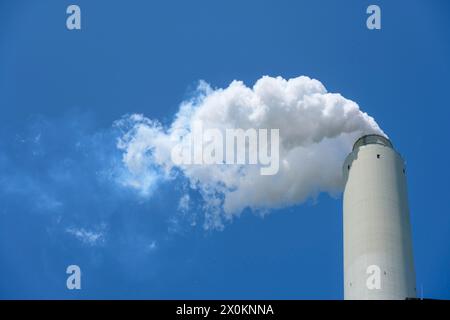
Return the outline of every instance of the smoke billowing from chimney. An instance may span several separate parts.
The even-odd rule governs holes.
[[[354,141],[361,135],[371,133],[384,134],[373,118],[361,111],[357,104],[337,93],[329,93],[320,81],[303,76],[286,80],[280,77],[263,76],[251,88],[240,81],[234,81],[225,89],[215,89],[201,80],[192,99],[183,102],[172,123],[166,127],[154,120],[135,114],[119,120],[115,124],[125,132],[118,141],[118,148],[123,150],[123,161],[128,173],[123,179],[122,183],[138,190],[144,195],[150,194],[160,180],[179,179],[180,175],[188,180],[191,188],[197,190],[202,196],[206,228],[223,228],[223,222],[242,212],[246,207],[261,214],[270,209],[293,205],[315,197],[321,192],[336,194],[342,191],[342,164]],[[272,176],[261,175],[259,165],[237,165],[218,164],[210,165],[177,165],[171,161],[171,151],[176,144],[188,144],[193,125],[199,122],[206,128],[217,129],[223,132],[228,129],[279,129],[279,172]]]

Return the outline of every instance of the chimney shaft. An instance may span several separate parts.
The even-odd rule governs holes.
[[[343,167],[345,182],[343,201],[344,267],[344,298],[352,300],[381,299],[402,299],[416,297],[415,273],[414,268],[406,180],[406,173],[403,159],[394,149],[391,143],[387,138],[377,135],[368,135],[358,139],[346,160]]]

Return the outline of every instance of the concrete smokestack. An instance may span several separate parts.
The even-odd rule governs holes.
[[[349,154],[344,164],[345,189],[343,199],[344,267],[344,299],[402,299],[416,297],[415,274],[413,260],[411,233],[407,195],[405,167],[402,157],[396,152],[388,139],[379,135],[366,135],[357,140],[353,147],[353,151]]]

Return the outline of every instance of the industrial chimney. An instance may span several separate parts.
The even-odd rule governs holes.
[[[396,152],[388,139],[379,135],[367,135],[358,139],[353,146],[353,150],[346,158],[343,169],[344,171],[345,187],[343,199],[344,269],[344,296],[345,300],[403,299],[416,297],[415,273],[414,268],[406,181],[405,166],[402,157]]]

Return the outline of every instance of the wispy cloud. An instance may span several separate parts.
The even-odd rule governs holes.
[[[66,232],[70,234],[83,243],[86,244],[90,246],[94,246],[103,245],[105,242],[105,236],[104,231],[98,231],[96,232],[91,230],[87,230],[83,228],[79,228],[71,227],[73,228],[68,228],[67,227]]]
[[[155,251],[158,247],[158,245],[157,241],[154,240],[152,241],[146,246],[146,250],[147,252],[151,252]]]
[[[190,208],[190,198],[189,194],[184,194],[179,200],[178,206],[178,210],[184,213],[188,212]]]

